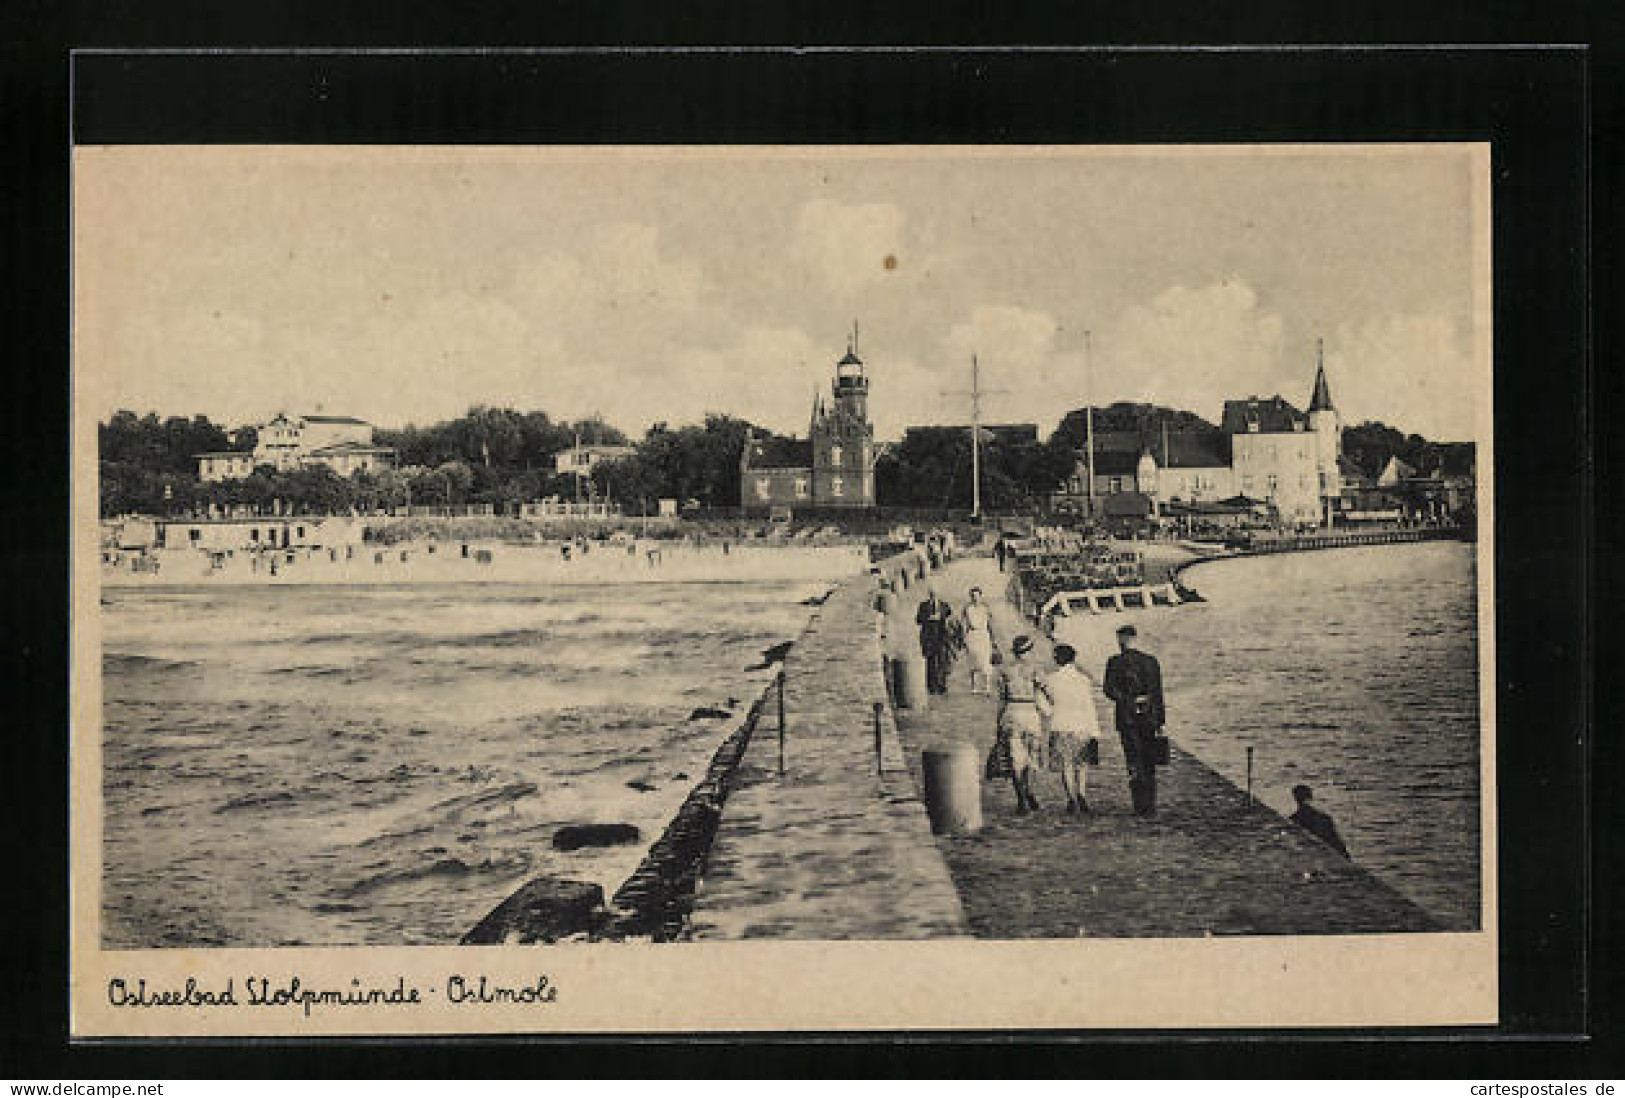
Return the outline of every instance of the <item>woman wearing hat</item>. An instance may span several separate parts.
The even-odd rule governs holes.
[[[1033,641],[1026,635],[1016,636],[1011,645],[1012,659],[1002,665],[998,678],[998,728],[996,741],[988,768],[989,777],[1007,774],[1011,777],[1017,801],[1017,813],[1023,815],[1040,807],[1031,789],[1033,770],[1042,763],[1042,725],[1037,702],[1043,687],[1038,669],[1032,659]]]

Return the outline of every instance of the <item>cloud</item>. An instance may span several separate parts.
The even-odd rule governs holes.
[[[1480,426],[1487,426],[1490,380],[1486,371],[1476,369],[1466,330],[1450,319],[1433,315],[1410,315],[1370,320],[1358,326],[1342,325],[1326,343],[1326,367],[1333,400],[1345,426],[1373,418],[1400,429],[1440,441],[1467,440],[1481,437]]]
[[[1159,292],[1149,303],[1129,306],[1096,334],[1093,343],[1091,388],[1101,405],[1117,400],[1149,401],[1186,409],[1216,422],[1225,399],[1280,394],[1302,408],[1313,381],[1313,362],[1285,361],[1282,318],[1263,308],[1256,293],[1244,280],[1232,278],[1195,288],[1176,285]]]
[[[980,365],[979,387],[985,394],[982,404],[983,422],[1035,422],[1046,435],[1066,411],[1082,400],[1081,360],[1077,354],[1060,346],[1061,327],[1049,312],[1006,305],[976,308],[968,318],[951,326],[943,340],[953,390],[970,391],[970,359],[974,352]],[[969,415],[969,396],[953,398],[943,417],[948,422],[967,422]]]
[[[801,206],[790,245],[791,255],[822,283],[821,289],[847,296],[887,276],[886,261],[902,256],[905,216],[900,207],[887,203],[845,205],[825,199],[814,199]]]

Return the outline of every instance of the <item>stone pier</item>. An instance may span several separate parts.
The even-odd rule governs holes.
[[[694,901],[691,924],[693,938],[902,939],[967,936],[992,939],[1425,932],[1438,928],[1427,913],[1382,881],[1245,794],[1179,746],[1176,713],[1199,700],[1170,696],[1172,760],[1159,774],[1159,815],[1148,821],[1131,813],[1122,753],[1104,697],[1099,703],[1101,764],[1091,772],[1089,817],[1067,816],[1056,775],[1043,771],[1035,782],[1042,810],[1018,817],[1008,779],[981,784],[985,829],[970,835],[933,837],[919,795],[921,753],[926,746],[967,743],[984,755],[994,740],[995,706],[992,697],[970,693],[963,659],[955,665],[947,696],[932,696],[923,711],[882,712],[881,765],[875,760],[874,702],[886,699],[870,579],[860,577],[834,591],[794,647],[787,664],[785,772],[780,776],[777,703],[771,694],[736,774]],[[1004,598],[1005,578],[988,558],[961,558],[923,579],[911,560],[888,563],[888,574],[905,565],[912,576],[884,627],[893,646],[917,645],[914,610],[930,585],[957,610],[972,585],[981,586],[993,611],[995,642],[1005,652],[1017,632],[1033,636],[1041,666],[1051,668],[1049,640]]]
[[[865,576],[845,582],[829,595],[789,654],[785,667],[784,771],[781,777],[777,698],[769,692],[759,722],[739,765],[692,905],[690,932],[696,940],[759,938],[834,940],[939,938],[968,934],[964,911],[908,769],[889,706],[881,708],[880,760],[876,756],[875,703],[887,701],[871,579]]]
[[[1018,817],[1009,779],[983,784],[984,830],[976,835],[938,839],[974,935],[983,938],[1121,937],[1414,932],[1438,929],[1430,916],[1391,887],[1244,793],[1179,746],[1178,712],[1200,700],[1169,695],[1172,764],[1159,770],[1159,814],[1150,821],[1132,815],[1122,749],[1112,725],[1111,705],[1102,695],[1096,712],[1102,726],[1100,765],[1092,769],[1087,797],[1095,813],[1083,818],[1066,815],[1058,776],[1044,771],[1034,781],[1041,811]],[[921,713],[900,716],[905,755],[916,769],[922,747],[964,741],[985,755],[996,735],[993,698],[971,694],[963,660],[950,677],[950,692]],[[964,604],[970,586],[981,585],[992,609],[996,644],[1006,652],[1015,634],[1032,636],[1040,667],[1053,668],[1049,639],[1002,597],[1007,578],[986,558],[954,562],[932,582],[955,609]],[[912,624],[914,601],[905,599],[895,612],[898,630]],[[1104,668],[1085,667],[1098,685]]]

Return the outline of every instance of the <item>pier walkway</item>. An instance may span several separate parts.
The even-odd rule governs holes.
[[[882,760],[877,774],[873,705],[886,699],[870,577],[860,576],[835,588],[793,647],[785,664],[785,774],[780,777],[777,701],[770,690],[759,722],[735,774],[693,903],[689,927],[695,940],[762,938],[833,940],[937,938],[968,935],[963,909],[905,764],[890,709],[882,710]]]
[[[1106,937],[1408,932],[1436,929],[1425,912],[1381,881],[1243,793],[1178,746],[1180,706],[1200,704],[1198,700],[1169,696],[1173,762],[1159,771],[1159,815],[1144,821],[1131,812],[1123,755],[1103,694],[1097,712],[1102,726],[1100,766],[1092,769],[1088,794],[1093,816],[1068,817],[1058,776],[1043,771],[1034,783],[1042,811],[1018,818],[1008,779],[983,785],[984,830],[976,835],[937,839],[964,907],[970,931],[981,938]],[[972,742],[984,756],[994,740],[995,705],[990,697],[972,695],[963,659],[954,666],[948,696],[934,696],[923,713],[898,712],[904,753],[918,783],[921,749],[931,743]],[[1052,667],[1049,640],[1000,596],[1006,580],[991,560],[974,558],[954,562],[930,580],[957,611],[975,584],[991,597],[996,642],[1003,651],[1018,632],[1033,636],[1041,666]],[[905,597],[894,613],[893,631],[912,630],[917,597]],[[1103,667],[1084,667],[1098,683]],[[924,596],[918,584],[905,595]]]

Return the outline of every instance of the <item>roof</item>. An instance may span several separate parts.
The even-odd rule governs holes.
[[[1163,506],[1168,513],[1200,515],[1230,515],[1245,514],[1251,511],[1251,506],[1228,501],[1170,501]]]
[[[1339,475],[1346,480],[1355,481],[1363,481],[1369,479],[1367,475],[1354,460],[1346,455],[1338,455],[1337,464]]]
[[[1227,439],[1221,432],[1214,430],[1183,430],[1167,432],[1165,451],[1163,438],[1160,434],[1144,439],[1138,431],[1095,432],[1095,473],[1109,475],[1135,470],[1141,453],[1149,452],[1159,467],[1178,469],[1195,468],[1228,468]]]
[[[839,361],[837,365],[840,366],[852,365],[863,366],[862,360],[856,355],[854,350],[849,348],[845,354]]]
[[[1105,496],[1102,509],[1106,515],[1114,517],[1132,516],[1139,517],[1149,515],[1152,510],[1152,500],[1147,496],[1137,492],[1125,492]]]
[[[810,468],[812,461],[812,448],[809,440],[777,438],[752,439],[749,460],[750,467],[756,469],[785,468]]]
[[[352,425],[369,425],[363,420],[348,416],[334,416],[314,414],[315,415],[302,415],[297,418],[309,423],[347,424]]]
[[[307,456],[317,457],[326,456],[337,456],[347,454],[374,453],[394,453],[394,448],[354,442],[341,442],[310,450]]]
[[[1095,453],[1093,472],[1096,477],[1134,475],[1137,471],[1139,451],[1115,450]],[[1085,460],[1080,456],[1080,461]]]
[[[1154,459],[1164,468],[1200,468],[1229,467],[1225,435],[1218,431],[1170,431],[1166,437],[1166,449],[1162,438],[1154,439],[1149,448]]]
[[[1252,397],[1225,402],[1221,430],[1230,435],[1251,433],[1250,424],[1257,423],[1256,433],[1290,433],[1308,429],[1307,417],[1278,395],[1267,398]]]
[[[1319,411],[1330,411],[1334,410],[1330,395],[1323,365],[1318,366],[1309,409],[1311,413]]]

